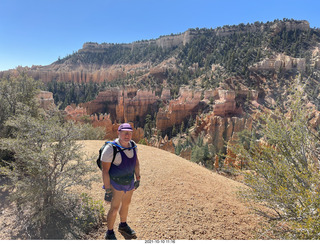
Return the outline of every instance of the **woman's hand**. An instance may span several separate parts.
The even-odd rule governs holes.
[[[135,191],[139,186],[140,184],[140,180],[138,180],[134,182],[134,187]]]
[[[109,187],[109,189],[106,189],[105,196],[105,198],[104,198],[106,202],[111,202],[112,198],[112,194],[113,196],[112,191]]]

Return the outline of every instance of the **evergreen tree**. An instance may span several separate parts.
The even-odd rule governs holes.
[[[208,143],[206,143],[203,148],[203,159],[206,163],[207,159],[208,161],[210,157],[209,147]]]
[[[182,149],[181,141],[179,139],[177,146],[175,146],[175,153],[176,155],[180,155],[180,153]]]
[[[204,151],[203,148],[196,145],[197,146],[192,147],[191,156],[191,161],[197,163],[203,162],[204,155]]]
[[[176,136],[177,132],[176,130],[176,126],[174,124],[172,130],[171,135],[172,137]]]
[[[185,128],[184,127],[184,122],[182,122],[180,128],[180,134],[183,134]]]
[[[145,138],[150,139],[152,135],[152,127],[153,129],[152,122],[152,118],[150,114],[149,113],[146,117],[145,121],[144,132],[144,137],[147,137]]]

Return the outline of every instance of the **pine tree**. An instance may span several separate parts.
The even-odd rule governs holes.
[[[175,146],[175,153],[176,155],[180,155],[180,153],[182,149],[181,141],[179,139],[177,146]]]
[[[185,128],[184,127],[184,122],[182,122],[180,128],[180,134],[182,134],[183,133]]]

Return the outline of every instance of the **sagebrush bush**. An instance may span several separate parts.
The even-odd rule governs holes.
[[[34,98],[37,93],[37,88],[33,83],[31,78],[22,75],[17,78],[0,79],[0,111],[6,112],[6,116],[0,115],[0,159],[1,165],[0,174],[9,178],[8,185],[11,189],[9,199],[16,208],[16,227],[25,239],[79,239],[92,227],[97,226],[101,220],[102,210],[100,205],[87,197],[75,195],[72,190],[73,186],[90,187],[93,179],[93,173],[96,169],[95,161],[84,157],[82,147],[76,140],[87,139],[88,133],[93,134],[93,128],[65,121],[61,112],[55,109],[44,111],[40,109]]]
[[[263,139],[257,141],[251,141],[251,146],[245,145],[240,142],[232,149],[235,153],[247,166],[250,171],[243,172],[245,177],[244,181],[248,188],[241,192],[241,196],[249,202],[254,203],[253,206],[257,213],[270,219],[273,223],[273,227],[269,232],[272,238],[289,239],[320,239],[320,190],[319,183],[320,175],[319,171],[320,167],[319,163],[320,158],[319,151],[320,142],[316,131],[310,128],[308,122],[308,117],[309,111],[305,108],[302,93],[297,90],[293,90],[291,101],[287,106],[285,112],[278,109],[270,114],[265,114],[261,116],[260,124],[256,128]]]
[[[10,178],[15,188],[10,197],[12,201],[16,203],[19,213],[20,227],[28,231],[29,236],[33,239],[56,239],[73,238],[79,238],[79,233],[76,233],[73,228],[73,219],[74,211],[82,206],[70,190],[72,186],[82,186],[86,187],[90,186],[92,179],[90,175],[95,169],[95,165],[86,159],[82,153],[81,145],[75,141],[81,136],[79,128],[72,123],[61,121],[60,116],[46,116],[34,118],[22,113],[11,119],[6,122],[6,126],[11,127],[12,133],[12,138],[2,138],[0,141],[0,149],[13,152],[13,160],[5,163],[12,169],[5,171],[6,175]]]

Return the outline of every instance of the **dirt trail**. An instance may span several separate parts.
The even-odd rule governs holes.
[[[139,189],[134,193],[128,216],[128,223],[136,232],[139,240],[211,240],[215,239],[224,240],[251,239],[255,237],[253,231],[257,228],[260,221],[262,221],[259,217],[252,215],[242,202],[236,197],[236,190],[244,185],[210,171],[194,163],[190,162],[171,153],[156,148],[138,145],[139,150],[138,154],[141,166],[141,183]],[[19,238],[12,227],[14,219],[9,206],[4,202],[6,192],[0,195],[0,211],[0,240]],[[82,141],[86,154],[96,156],[99,149],[104,141]],[[104,195],[101,178],[92,187],[89,193],[96,200],[103,199]],[[104,222],[102,228],[88,236],[92,240],[103,240],[107,228]],[[115,224],[115,232],[118,239],[124,239],[117,230],[119,219],[119,215]],[[110,205],[103,203],[107,212]],[[100,178],[101,172],[97,167],[97,174]],[[80,194],[84,189],[78,189]]]
[[[236,191],[244,185],[237,182],[210,171],[196,164],[179,157],[173,154],[156,148],[138,145],[139,150],[138,154],[141,166],[141,184],[138,190],[134,193],[129,212],[128,221],[129,225],[137,232],[138,239],[147,240],[172,239],[178,240],[182,239],[193,240],[206,240],[219,239],[225,240],[248,239],[254,238],[253,230],[258,227],[258,223],[262,221],[259,217],[252,215],[242,202],[236,196]],[[103,141],[84,141],[84,146],[88,153],[97,153],[97,149],[102,145]],[[101,199],[103,196],[103,191],[100,184],[95,185],[91,192],[94,198]],[[106,225],[96,233],[93,233],[90,239],[104,239]],[[118,239],[124,239],[117,230],[119,218],[118,217],[115,225],[116,235]],[[106,212],[109,206],[105,203]]]

